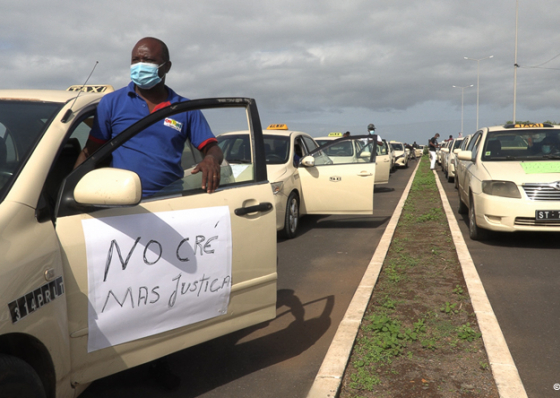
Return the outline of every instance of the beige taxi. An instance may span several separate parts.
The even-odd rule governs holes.
[[[366,157],[356,156],[347,157],[346,163],[335,164],[328,154],[331,146],[336,148],[336,157],[340,160],[344,158],[342,148],[339,142],[332,140],[320,147],[312,136],[304,132],[289,130],[286,124],[275,124],[263,131],[265,152],[269,181],[271,182],[276,212],[276,228],[285,238],[294,238],[297,234],[300,218],[307,214],[323,215],[334,214],[373,214],[373,194],[376,170],[375,152]],[[226,159],[235,172],[240,173],[248,159],[244,152],[249,140],[248,131],[234,131],[218,135],[218,141]],[[355,142],[363,139],[373,140],[376,136],[353,136],[345,139],[352,151],[360,146]]]
[[[393,153],[395,161],[395,167],[407,168],[409,159],[408,153],[405,148],[405,145],[401,142],[390,140],[389,144],[392,148]]]
[[[483,128],[473,135],[465,149],[456,155],[462,164],[458,175],[459,213],[469,213],[469,235],[473,240],[486,239],[488,230],[504,232],[523,231],[560,231],[560,127],[546,124],[533,124],[529,125],[511,125]]]
[[[110,89],[100,87],[96,90],[60,91],[0,90],[0,299],[0,395],[21,398],[34,397],[65,398],[76,397],[93,381],[234,331],[274,318],[276,313],[277,278],[275,197],[268,182],[263,137],[255,101],[247,98],[221,98],[187,101],[154,112],[104,145],[73,171],[73,165],[87,137],[100,99]],[[168,123],[177,113],[201,110],[215,134],[245,126],[247,147],[244,175],[225,164],[222,171],[222,184],[214,194],[202,191],[200,174],[191,174],[187,168],[184,177],[159,193],[143,199],[138,175],[130,171],[105,166],[112,152],[153,123]]]
[[[446,148],[442,148],[441,151],[443,153],[441,166],[445,176],[448,182],[453,182],[455,177],[456,171],[456,156],[460,149],[464,136],[451,140]]]

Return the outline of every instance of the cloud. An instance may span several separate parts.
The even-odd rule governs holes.
[[[463,59],[495,56],[480,62],[480,116],[501,123],[511,117],[514,72],[515,4],[509,0],[471,1],[428,0],[423,2],[362,0],[304,2],[292,0],[265,2],[255,0],[186,2],[177,0],[147,1],[120,1],[92,0],[88,2],[49,1],[43,2],[1,0],[2,12],[0,16],[1,88],[42,88],[57,89],[84,82],[94,65],[99,61],[90,83],[107,83],[119,87],[128,83],[130,51],[137,40],[145,36],[155,36],[165,41],[170,48],[173,66],[166,82],[177,91],[190,98],[218,96],[244,96],[256,98],[263,116],[279,119],[287,117],[326,129],[329,123],[358,126],[372,122],[379,126],[409,126],[417,122],[421,130],[431,121],[433,131],[441,120],[459,120],[461,116],[461,91],[451,86],[476,86],[464,92],[465,116],[472,121],[476,112],[477,62]],[[546,64],[547,69],[528,68],[551,59],[559,53],[560,32],[557,28],[558,11],[546,0],[520,4],[517,85],[517,101],[521,120],[545,115],[557,120],[558,85],[560,57]],[[408,134],[404,127],[395,133]]]

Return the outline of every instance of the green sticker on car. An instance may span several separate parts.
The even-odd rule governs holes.
[[[551,161],[549,162],[525,162],[521,163],[521,165],[526,174],[550,173],[560,173],[560,161]]]

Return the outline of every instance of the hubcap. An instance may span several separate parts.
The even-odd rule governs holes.
[[[298,221],[298,206],[297,199],[293,198],[291,202],[290,201],[289,210],[288,221],[289,223],[290,231],[294,232],[296,230]]]

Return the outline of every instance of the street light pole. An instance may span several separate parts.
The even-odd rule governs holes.
[[[464,106],[464,100],[463,102],[464,96],[464,89],[469,87],[473,87],[472,83],[471,85],[467,86],[452,86],[455,88],[460,88],[462,93],[461,96],[462,100],[461,111],[462,109],[461,116],[461,136],[463,136],[463,123],[464,117],[463,119],[464,112],[463,114]],[[478,131],[478,126],[477,129]]]
[[[478,132],[479,124],[479,74],[479,68],[480,62],[481,60],[493,58],[493,55],[487,57],[479,59],[470,58],[468,57],[464,57],[464,59],[470,60],[477,61],[477,123],[476,128]]]
[[[518,0],[516,0],[516,12],[515,35],[515,39],[514,62],[514,80],[513,103],[513,124],[516,124],[516,96],[517,76],[517,68],[519,67],[517,63],[517,58],[518,36],[518,4],[519,4]]]

